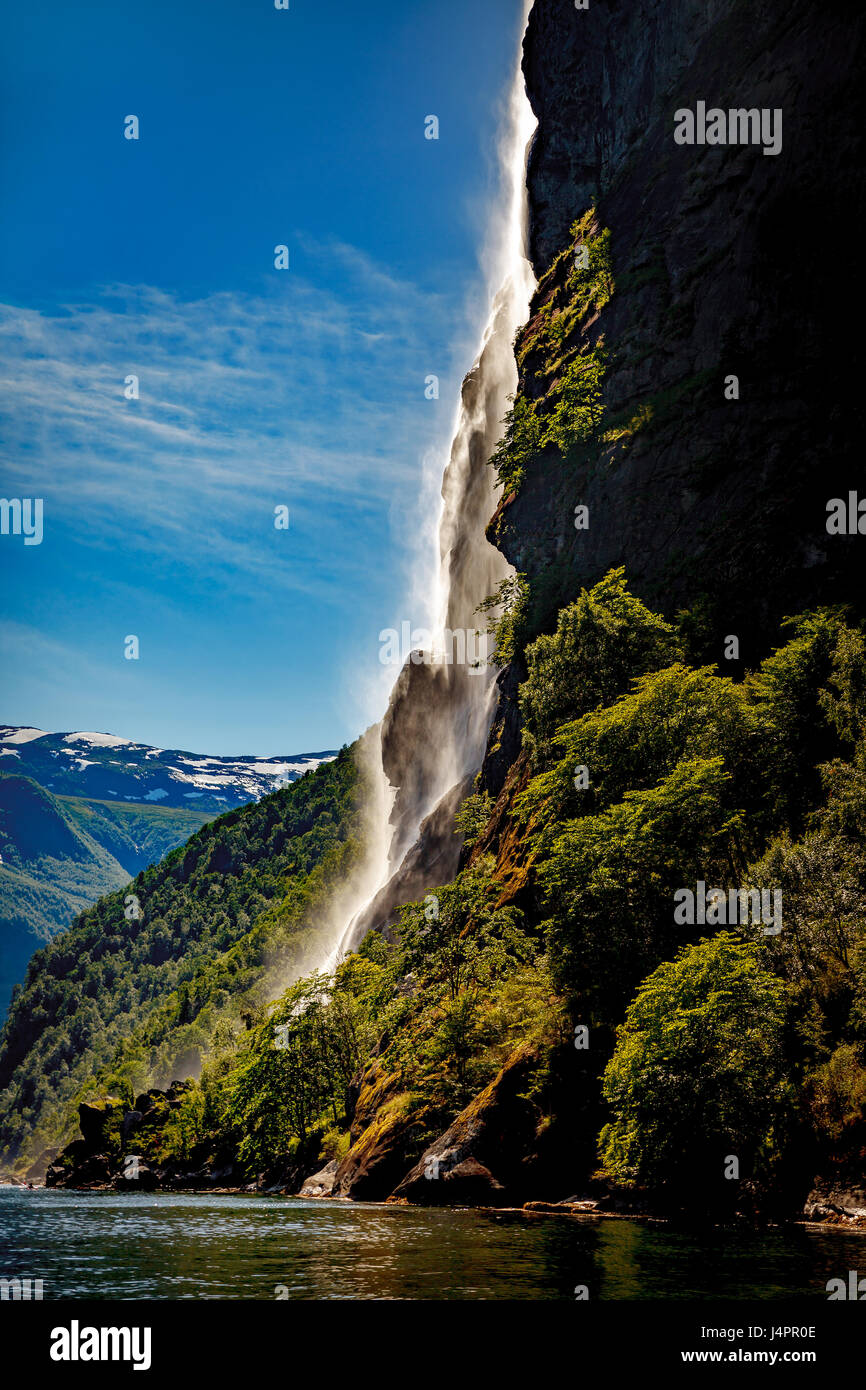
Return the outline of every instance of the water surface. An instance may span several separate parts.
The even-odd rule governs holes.
[[[280,1285],[289,1299],[574,1300],[577,1285],[586,1285],[592,1300],[772,1299],[802,1297],[827,1301],[826,1281],[858,1268],[866,1274],[866,1233],[797,1227],[768,1232],[718,1231],[697,1235],[654,1224],[599,1219],[415,1208],[282,1198],[164,1193],[132,1195],[0,1188],[0,1276],[44,1279],[44,1299],[273,1300]]]

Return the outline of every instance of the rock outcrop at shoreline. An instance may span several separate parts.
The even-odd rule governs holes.
[[[411,1145],[405,1132],[397,1145],[389,1126],[368,1124],[363,1110],[358,1135],[363,1141],[345,1160],[331,1159],[315,1170],[303,1156],[278,1171],[263,1172],[253,1179],[202,1143],[185,1164],[159,1162],[163,1132],[181,1104],[190,1083],[176,1081],[165,1091],[153,1089],[137,1097],[132,1111],[115,1098],[79,1106],[81,1137],[68,1144],[47,1167],[45,1186],[58,1189],[135,1192],[188,1190],[298,1196],[303,1198],[386,1201],[414,1205],[520,1209],[537,1214],[607,1217],[618,1216],[669,1218],[676,1215],[669,1198],[644,1191],[627,1194],[598,1179],[587,1181],[581,1193],[560,1196],[568,1165],[562,1163],[562,1146],[556,1138],[547,1142],[539,1108],[526,1096],[541,1061],[530,1046],[521,1046],[499,1074],[407,1170]],[[788,1220],[866,1228],[866,1188],[856,1176],[840,1172],[817,1178],[801,1210],[790,1209]],[[9,1180],[20,1187],[39,1181],[36,1164],[25,1177]],[[376,1077],[370,1076],[365,1105],[377,1102]]]
[[[804,1207],[804,1216],[810,1221],[831,1224],[866,1226],[866,1186],[862,1181],[845,1186],[838,1181],[819,1179],[808,1197]]]
[[[66,1146],[47,1168],[45,1186],[55,1188],[134,1191],[185,1188],[207,1189],[240,1185],[240,1176],[233,1164],[203,1145],[192,1149],[187,1163],[161,1163],[160,1158],[165,1130],[179,1109],[190,1082],[176,1081],[165,1091],[154,1088],[138,1096],[131,1111],[118,1098],[80,1104],[79,1110],[80,1137]]]

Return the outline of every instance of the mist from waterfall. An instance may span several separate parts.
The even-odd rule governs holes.
[[[316,968],[329,973],[349,950],[355,949],[371,927],[384,924],[399,904],[419,899],[430,887],[449,881],[457,870],[460,840],[453,832],[453,815],[481,765],[496,701],[496,668],[489,664],[445,663],[428,655],[426,659],[407,660],[396,680],[384,718],[361,739],[360,763],[365,789],[365,857],[329,912],[330,924],[321,928],[322,952]],[[490,307],[475,364],[464,379],[441,489],[441,504],[429,550],[435,570],[414,587],[433,596],[432,653],[449,650],[449,633],[473,633],[485,622],[476,609],[512,571],[503,556],[485,539],[485,528],[497,504],[494,473],[487,463],[502,433],[502,422],[518,381],[512,346],[516,330],[525,322],[535,282],[526,254],[526,154],[536,123],[525,91],[519,52],[499,149],[501,194],[493,213],[485,257]],[[525,0],[521,40],[531,2]]]

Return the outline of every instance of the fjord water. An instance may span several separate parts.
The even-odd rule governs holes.
[[[654,1224],[545,1215],[432,1209],[281,1198],[176,1193],[128,1194],[34,1191],[0,1188],[0,1276],[44,1280],[44,1300],[271,1300],[280,1297],[297,1300],[574,1300],[576,1285],[586,1285],[592,1300],[730,1300],[803,1298],[827,1301],[826,1281],[866,1267],[866,1233],[797,1227],[765,1232],[719,1230],[697,1235]]]

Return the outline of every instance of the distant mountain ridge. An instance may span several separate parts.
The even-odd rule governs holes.
[[[181,844],[210,819],[282,788],[336,755],[333,751],[270,758],[201,756],[177,750],[165,750],[98,732],[50,733],[29,727],[0,726],[0,1018],[15,984],[23,978],[30,957],[102,895],[119,888]]]
[[[30,727],[0,726],[0,771],[24,775],[57,795],[185,808],[217,814],[254,800],[298,779],[303,773],[336,756],[336,750],[271,757],[240,756],[234,757],[200,755],[177,749],[166,750],[103,733],[78,731],[53,733]]]

